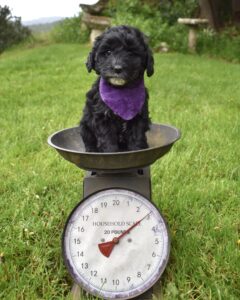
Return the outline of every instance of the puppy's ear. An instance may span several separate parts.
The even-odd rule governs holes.
[[[102,37],[103,35],[99,36],[95,39],[95,40],[92,50],[89,54],[87,60],[86,65],[88,72],[91,72],[92,69],[96,71],[95,67],[97,51],[102,39]]]
[[[153,75],[154,73],[154,60],[152,52],[148,46],[147,48],[147,61],[146,68],[147,76],[149,77]]]
[[[95,60],[94,57],[93,52],[90,52],[87,59],[86,66],[89,73],[90,73],[92,69],[94,69],[95,64]]]
[[[147,54],[146,61],[146,72],[148,77],[152,76],[154,73],[154,60],[152,52],[149,46],[148,47],[149,39],[146,35],[143,34],[143,39],[145,46],[146,56]]]

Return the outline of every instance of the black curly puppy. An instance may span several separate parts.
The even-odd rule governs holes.
[[[89,72],[93,69],[100,76],[87,94],[87,99],[82,119],[80,123],[80,131],[87,152],[112,152],[127,151],[143,149],[148,147],[145,133],[149,128],[150,121],[148,111],[148,92],[144,85],[144,75],[145,69],[148,76],[152,75],[154,71],[153,66],[153,58],[152,53],[147,44],[144,36],[138,29],[128,26],[117,26],[109,29],[96,39],[92,51],[89,55],[86,65]]]

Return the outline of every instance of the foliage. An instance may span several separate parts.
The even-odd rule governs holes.
[[[165,157],[154,163],[151,168],[153,200],[167,219],[171,235],[171,251],[169,263],[160,283],[162,296],[154,298],[167,300],[186,299],[223,299],[240,300],[239,277],[240,262],[239,257],[239,211],[240,175],[239,162],[240,158],[239,141],[240,70],[239,65],[196,56],[171,53],[165,55],[155,54],[155,74],[150,78],[145,79],[150,95],[149,107],[152,121],[158,123],[172,124],[181,129],[182,137]],[[1,129],[0,138],[1,150],[0,187],[1,210],[0,235],[0,298],[5,300],[26,299],[66,299],[72,284],[61,257],[61,236],[66,218],[81,197],[84,172],[65,160],[46,144],[47,137],[54,132],[63,128],[71,127],[78,123],[84,105],[86,92],[91,86],[96,77],[93,73],[88,74],[84,64],[89,51],[88,47],[76,44],[57,44],[48,46],[7,51],[0,57],[0,123]]]
[[[116,25],[126,24],[138,27],[140,29],[148,36],[151,46],[157,50],[162,42],[166,42],[169,46],[171,51],[176,51],[186,53],[188,50],[188,33],[189,29],[185,26],[177,23],[177,19],[180,17],[196,17],[198,12],[198,1],[194,0],[186,0],[182,1],[178,0],[174,1],[162,0],[155,0],[143,1],[136,0],[116,1],[112,0],[111,2],[113,23]],[[209,54],[213,56],[220,57],[232,61],[240,62],[240,43],[240,32],[235,29],[234,34],[229,32],[229,29],[225,29],[225,31],[221,33],[215,33],[209,30],[199,31],[198,37],[197,50],[198,54]],[[227,13],[224,17],[227,18]]]
[[[139,28],[149,37],[150,43],[153,47],[157,47],[162,41],[169,43],[172,49],[187,49],[182,42],[184,34],[185,28],[183,28],[177,24],[177,20],[179,17],[192,16],[197,8],[195,0],[173,1],[161,1],[157,0],[147,1],[143,1],[135,0],[127,0],[125,1],[117,1],[112,4],[115,5],[116,9],[112,16],[116,25],[123,24],[131,25]]]
[[[8,6],[0,6],[0,53],[1,53],[7,48],[15,44],[17,44],[27,39],[31,34],[30,30],[26,27],[22,26],[20,17],[13,17],[10,10]]]
[[[200,54],[207,54],[211,56],[216,57],[222,58],[230,61],[240,63],[240,30],[234,27],[225,28],[222,32],[217,33],[209,29],[207,29],[202,32],[200,32],[198,36],[197,51]]]
[[[83,43],[87,42],[89,35],[89,30],[82,25],[81,27],[81,14],[78,15],[80,16],[76,16],[71,18],[67,18],[62,21],[59,22],[53,29],[51,33],[52,37],[55,42],[76,43]]]
[[[167,23],[169,25],[174,25],[177,21],[178,18],[183,17],[181,18],[188,17],[195,17],[196,13],[198,10],[198,1],[196,0],[154,0],[150,1],[143,1],[147,4],[149,4],[151,9],[160,11],[163,21]]]

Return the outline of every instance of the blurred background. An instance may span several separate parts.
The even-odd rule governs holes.
[[[239,219],[240,203],[240,154],[239,150],[240,120],[240,0],[112,0],[90,1],[70,0],[66,1],[48,0],[35,1],[27,0],[0,0],[0,143],[1,147],[0,166],[0,299],[13,300],[52,299],[57,300],[68,299],[72,281],[62,261],[60,243],[65,220],[82,195],[82,181],[85,173],[63,159],[46,144],[48,136],[58,130],[71,127],[79,123],[88,90],[96,78],[94,72],[88,74],[85,64],[91,45],[96,37],[108,27],[120,24],[136,26],[145,33],[154,52],[155,74],[150,78],[145,78],[146,85],[150,92],[149,111],[153,122],[173,125],[181,129],[182,137],[170,153],[151,167],[153,198],[168,222],[171,235],[171,257],[154,300],[240,300],[239,277],[240,223]]]
[[[198,54],[204,54],[225,59],[234,62],[239,62],[240,58],[240,0],[234,0],[127,0],[123,1],[115,0],[99,0],[79,1],[73,0],[65,2],[53,1],[45,1],[35,2],[27,0],[18,1],[14,0],[2,0],[0,8],[0,53],[13,45],[24,42],[32,44],[37,43],[84,43],[93,42],[97,35],[110,26],[124,24],[135,26],[141,29],[149,39],[150,44],[156,52],[194,52]]]

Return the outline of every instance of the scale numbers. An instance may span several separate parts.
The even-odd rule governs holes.
[[[149,200],[137,193],[123,189],[109,189],[97,193],[90,196],[78,204],[71,214],[66,224],[63,236],[63,248],[64,260],[67,267],[74,280],[87,291],[96,296],[106,299],[129,299],[141,294],[147,290],[159,279],[165,268],[169,257],[169,237],[167,228],[164,220],[158,210]]]

